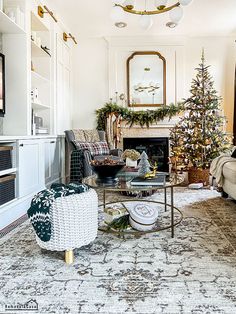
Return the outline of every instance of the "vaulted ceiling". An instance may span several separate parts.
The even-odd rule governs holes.
[[[193,0],[190,5],[184,7],[184,17],[176,29],[169,29],[164,25],[169,21],[168,13],[156,16],[154,16],[154,23],[151,29],[147,31],[141,30],[138,21],[138,16],[127,14],[127,20],[128,26],[122,30],[114,26],[114,22],[110,18],[110,12],[113,5],[111,0],[49,0],[54,8],[58,15],[62,17],[65,23],[76,36],[87,36],[91,37],[110,36],[167,35],[209,36],[217,36],[221,35],[226,36],[236,34],[236,0]],[[154,0],[147,0],[148,5],[152,6]],[[177,0],[169,0],[169,4],[174,4]],[[146,0],[136,0],[140,5]]]

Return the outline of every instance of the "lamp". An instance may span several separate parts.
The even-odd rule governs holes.
[[[156,10],[147,10],[146,5],[144,10],[136,10],[136,5],[135,0],[111,0],[114,4],[111,14],[111,18],[116,22],[124,22],[123,20],[125,17],[125,12],[131,14],[140,15],[139,23],[142,28],[146,30],[150,29],[153,23],[151,16],[169,12],[170,22],[166,24],[177,25],[183,16],[183,10],[182,6],[186,6],[192,2],[192,0],[180,0],[174,4],[170,4],[168,7],[168,0],[152,0]]]

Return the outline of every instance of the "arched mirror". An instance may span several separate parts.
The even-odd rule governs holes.
[[[135,52],[128,58],[127,62],[127,66],[128,104],[129,107],[158,107],[166,105],[166,59],[158,52]]]

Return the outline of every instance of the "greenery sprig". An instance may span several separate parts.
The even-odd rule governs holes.
[[[168,106],[164,106],[155,110],[145,110],[134,111],[126,107],[122,107],[114,103],[107,103],[105,106],[97,110],[96,109],[97,123],[97,130],[106,130],[106,120],[108,116],[113,113],[114,114],[121,117],[131,128],[135,124],[139,125],[142,127],[146,126],[148,128],[151,124],[156,123],[165,119],[166,118],[170,119],[175,116],[182,111],[184,107],[182,103],[175,104],[171,104]]]

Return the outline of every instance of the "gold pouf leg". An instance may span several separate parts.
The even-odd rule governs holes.
[[[68,263],[68,265],[73,263],[74,261],[74,254],[73,250],[68,250],[70,251],[65,251],[65,261],[67,265]]]

